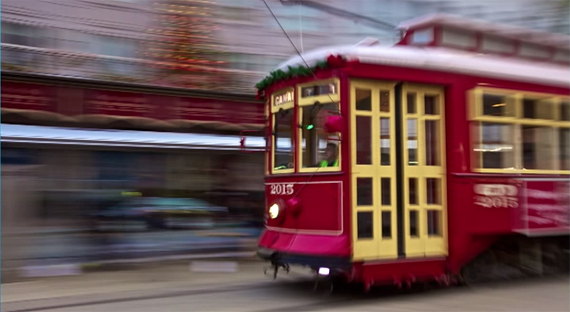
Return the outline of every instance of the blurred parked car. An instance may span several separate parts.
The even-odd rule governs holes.
[[[129,198],[116,205],[105,208],[93,215],[97,222],[97,230],[126,230],[141,229],[146,230],[161,229],[196,228],[213,227],[218,216],[222,216],[228,212],[228,208],[213,205],[205,201],[197,199],[175,198],[151,198],[140,197],[136,198]]]

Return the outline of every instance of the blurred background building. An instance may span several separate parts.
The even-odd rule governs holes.
[[[568,0],[374,0],[266,0],[296,47],[292,46],[262,0],[3,0],[2,5],[2,196],[2,234],[28,227],[78,227],[80,219],[104,206],[122,200],[124,192],[137,192],[147,196],[201,198],[259,220],[263,209],[263,159],[260,153],[239,153],[239,132],[248,129],[262,129],[264,122],[263,104],[255,99],[254,85],[278,64],[296,53],[327,45],[355,43],[366,37],[378,38],[383,45],[391,45],[401,37],[394,28],[401,21],[431,13],[442,12],[558,33],[569,33]],[[13,248],[24,244],[13,241],[1,248]]]

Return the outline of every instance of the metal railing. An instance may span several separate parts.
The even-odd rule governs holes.
[[[176,64],[136,58],[127,58],[75,52],[2,43],[1,47],[2,57],[2,70],[70,77],[75,77],[114,82],[144,84],[159,86],[177,87],[233,93],[255,93],[254,84],[264,77],[266,73],[240,70],[228,68],[220,68],[201,66],[196,66],[186,74],[173,74],[157,69],[161,67],[175,66]]]

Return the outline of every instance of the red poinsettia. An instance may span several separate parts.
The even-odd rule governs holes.
[[[343,57],[340,55],[335,56],[331,55],[329,55],[327,59],[327,62],[330,67],[337,68],[341,67],[345,65],[345,61]]]

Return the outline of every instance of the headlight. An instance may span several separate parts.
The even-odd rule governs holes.
[[[279,216],[280,208],[278,204],[276,203],[274,203],[274,204],[270,206],[269,211],[269,216],[271,219],[275,219]]]

